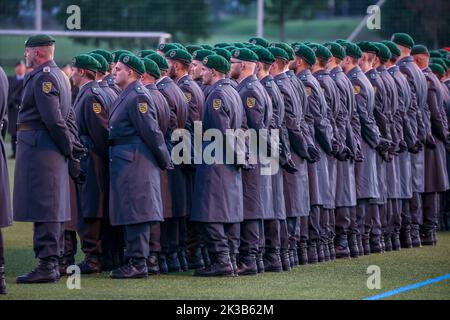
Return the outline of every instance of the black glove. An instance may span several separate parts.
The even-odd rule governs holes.
[[[331,153],[334,157],[335,156],[339,153],[339,144],[337,140],[333,139],[332,142],[332,148]]]
[[[77,159],[70,158],[69,161],[69,174],[72,179],[78,184],[82,184],[86,182],[86,174],[81,169],[80,165],[80,161]]]
[[[292,159],[291,157],[288,157],[284,163],[280,165],[282,166],[281,167],[289,173],[291,174],[294,173],[298,171],[295,164]]]
[[[355,155],[355,159],[354,157],[355,162],[362,162],[364,161],[364,157],[363,155],[359,150]]]
[[[420,140],[417,140],[414,146],[408,149],[410,153],[416,154],[420,152],[423,148],[423,144],[422,143]]]
[[[88,150],[81,144],[77,142],[76,141],[73,145],[72,152],[72,157],[76,159],[80,159],[84,157],[87,154]]]
[[[311,163],[312,163],[316,162],[320,160],[320,154],[316,147],[313,145],[308,145],[308,150],[309,158],[306,160]]]
[[[380,154],[389,150],[390,146],[391,145],[389,140],[382,138],[381,138],[379,143],[377,147],[375,148]]]
[[[408,148],[407,143],[403,140],[401,140],[398,145],[399,149],[399,153],[402,153],[408,150]]]
[[[429,136],[428,136],[425,142],[426,147],[429,149],[430,149],[434,150],[436,147],[436,142],[433,136],[431,135]]]

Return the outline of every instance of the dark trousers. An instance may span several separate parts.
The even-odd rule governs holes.
[[[434,193],[422,193],[423,207],[423,221],[422,228],[424,231],[435,230],[438,226],[438,217],[439,213],[440,201],[439,193],[434,192]]]
[[[297,226],[299,222],[299,221],[298,217],[289,217],[286,219],[287,225],[288,236],[289,242],[289,249],[294,251],[297,247],[298,236],[297,232],[298,228]]]
[[[316,242],[320,239],[321,231],[320,220],[322,207],[321,206],[313,205],[315,206],[311,206],[311,208],[309,218],[309,241],[312,241]]]
[[[387,208],[386,206],[387,230],[387,234],[398,234],[401,228],[402,220],[401,214],[403,206],[406,204],[409,208],[409,200],[403,199],[388,199]]]
[[[11,135],[11,145],[12,151],[12,155],[15,159],[16,152],[17,142],[17,135],[15,134],[13,135]]]
[[[179,252],[178,251],[180,243],[180,226],[183,222],[182,221],[186,217],[175,217],[173,218],[165,218],[165,221],[161,223],[161,240],[162,252],[167,254]]]
[[[161,240],[160,242],[161,236],[161,222],[157,221],[150,223],[150,229],[149,248],[150,252],[157,252],[157,253],[161,252]]]
[[[351,207],[339,207],[335,209],[335,233],[338,238],[345,238],[349,233],[351,222]]]
[[[268,253],[279,253],[281,248],[280,229],[280,220],[276,219],[270,220],[264,220],[264,225],[265,247],[265,252]]]
[[[327,242],[328,240],[333,238],[334,231],[334,227],[331,226],[334,222],[334,210],[332,209],[326,209],[322,207],[320,209],[320,240],[324,242]],[[331,217],[332,213],[333,215],[333,220]]]
[[[409,229],[411,224],[416,224],[421,225],[423,222],[423,216],[422,197],[420,193],[413,193],[412,197],[409,201],[409,212],[402,212],[402,228]],[[403,219],[405,219],[404,223],[403,224]]]
[[[34,222],[33,239],[33,246],[35,254],[35,257],[41,259],[56,258],[56,259],[62,256],[64,248],[64,222]]]
[[[185,221],[186,221],[186,230],[187,228],[186,235],[187,233],[186,240],[186,248],[181,248],[186,250],[190,256],[191,255],[194,254],[193,253],[204,245],[203,233],[202,232],[201,224],[197,222],[193,221],[191,221],[188,216]]]
[[[65,229],[63,233],[64,243],[63,245],[64,249],[63,256],[66,257],[70,258],[74,258],[77,252],[77,236],[75,231],[66,230]]]
[[[101,236],[102,252],[106,255],[112,255],[117,254],[123,258],[124,246],[125,248],[124,237],[123,226],[112,226],[109,219],[109,215],[105,215],[105,216],[102,220],[102,238]]]
[[[309,216],[303,216],[299,217],[300,230],[299,241],[301,242],[305,242],[309,241]]]
[[[288,250],[289,248],[289,237],[287,224],[287,220],[285,219],[286,220],[281,220],[279,221],[280,225],[280,249],[283,250]]]
[[[102,229],[103,225],[102,218],[86,218],[78,217],[78,233],[80,238],[81,244],[81,248],[85,255],[91,255],[100,256],[102,253]]]
[[[125,251],[126,258],[141,259],[146,259],[149,254],[150,226],[151,222],[144,222],[146,223],[141,223],[129,225],[125,225],[124,229],[126,248],[126,253]]]
[[[203,234],[205,238],[208,251],[212,255],[213,262],[220,263],[229,263],[229,260],[225,261],[220,259],[224,259],[231,254],[239,254],[240,238],[240,223],[202,223]]]
[[[0,266],[3,266],[5,263],[4,252],[4,248],[3,237],[1,227],[0,229]]]
[[[382,234],[382,225],[380,217],[380,207],[384,206],[386,205],[373,204],[369,203],[366,208],[367,208],[367,211],[365,215],[364,224],[364,233],[366,236],[370,235],[377,236],[381,236]]]
[[[239,251],[241,256],[246,256],[251,255],[255,256],[258,254],[260,245],[260,219],[255,219],[251,220],[244,220],[240,225],[240,244]]]

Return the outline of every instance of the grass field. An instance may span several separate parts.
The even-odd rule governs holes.
[[[450,233],[440,233],[438,246],[411,249],[377,255],[372,255],[350,260],[342,260],[315,265],[297,267],[293,271],[278,274],[267,273],[253,277],[243,277],[218,279],[194,278],[191,272],[152,277],[146,280],[128,280],[124,281],[108,279],[108,273],[81,277],[81,290],[67,290],[65,277],[58,284],[26,285],[15,285],[15,277],[32,269],[36,263],[32,249],[32,225],[28,223],[16,223],[13,227],[4,229],[6,252],[8,296],[0,296],[0,300],[5,299],[212,299],[360,299],[382,293],[393,289],[450,273]],[[450,280],[441,282],[393,296],[388,299],[450,299]],[[366,285],[368,276],[366,272],[369,265],[378,265],[381,269],[381,290],[369,290]],[[9,171],[13,172],[13,162],[9,160]],[[82,259],[82,254],[77,254],[78,261]]]

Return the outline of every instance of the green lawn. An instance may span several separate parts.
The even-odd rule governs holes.
[[[0,297],[0,299],[359,299],[378,294],[403,286],[450,273],[450,233],[440,233],[438,246],[405,250],[377,255],[372,255],[350,260],[338,261],[298,267],[292,271],[279,274],[268,273],[254,277],[243,277],[218,279],[194,278],[191,272],[152,277],[147,280],[132,280],[122,281],[109,279],[107,273],[91,276],[84,276],[81,280],[81,290],[67,290],[65,277],[58,284],[27,285],[15,285],[15,277],[30,270],[36,263],[32,249],[32,225],[28,223],[15,223],[14,226],[3,230],[5,238],[7,279],[9,295]],[[391,297],[391,299],[450,299],[450,280],[440,282]],[[366,286],[367,277],[366,270],[369,265],[378,265],[381,269],[381,290],[369,290]],[[9,170],[13,173],[13,162],[9,160]],[[78,254],[78,260],[82,259],[82,255]]]

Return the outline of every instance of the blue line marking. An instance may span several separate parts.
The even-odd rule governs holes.
[[[392,290],[381,294],[369,297],[364,298],[363,300],[377,300],[381,299],[411,290],[415,289],[432,284],[438,282],[445,280],[450,279],[450,273],[445,275],[438,277],[426,280],[415,284],[409,285]]]

